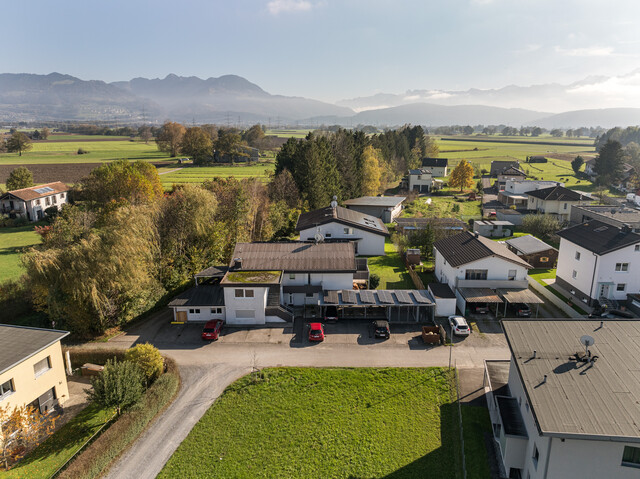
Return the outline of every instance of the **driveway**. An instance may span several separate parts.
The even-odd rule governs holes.
[[[305,335],[306,323],[297,321],[293,328],[225,328],[220,339],[214,343],[200,339],[202,324],[170,325],[171,313],[165,310],[107,343],[93,343],[94,347],[119,347],[126,348],[138,343],[150,342],[160,349],[163,354],[173,358],[179,365],[182,385],[178,398],[168,408],[114,465],[107,476],[111,478],[130,477],[140,479],[155,477],[188,433],[227,386],[254,368],[287,366],[308,367],[414,367],[447,366],[451,357],[452,365],[467,369],[483,368],[483,359],[509,359],[509,352],[503,335],[483,333],[456,342],[452,347],[440,346],[424,346],[419,337],[420,325],[391,325],[392,338],[386,341],[374,340],[370,335],[370,321],[352,321],[327,325],[327,340],[318,344],[310,343]]]

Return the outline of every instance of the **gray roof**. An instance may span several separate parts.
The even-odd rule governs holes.
[[[344,201],[344,204],[349,206],[353,205],[364,206],[372,206],[391,207],[395,207],[404,201],[407,197],[397,196],[366,196],[363,197],[351,199]]]
[[[222,278],[227,272],[229,268],[226,266],[212,266],[195,274],[195,278],[212,278],[217,277]]]
[[[423,227],[427,225],[431,225],[435,228],[448,229],[446,228],[465,229],[469,226],[460,219],[454,218],[428,217],[429,218],[421,217],[403,217],[401,218],[395,218],[393,222],[403,227],[411,227],[409,226]]]
[[[562,186],[555,186],[526,192],[527,195],[540,199],[548,201],[580,201],[589,200],[590,198],[580,193],[566,188]]]
[[[448,165],[448,159],[444,158],[433,158],[427,157],[422,159],[422,167],[447,167]]]
[[[522,320],[504,319],[502,323],[509,347],[539,431],[543,435],[562,437],[640,442],[640,376],[638,372],[638,351],[640,347],[640,320],[605,320],[602,328],[599,320]],[[591,355],[599,357],[591,365],[571,359],[577,353],[584,353],[584,347],[580,342],[580,337],[587,334],[595,338],[595,344],[590,347]],[[533,360],[534,349],[537,356]]]
[[[267,271],[280,270],[288,272],[356,272],[355,248],[353,242],[335,243],[280,242],[282,243],[237,243],[232,258],[241,258],[242,262],[241,270],[256,271]]]
[[[444,283],[428,283],[428,289],[435,298],[448,299],[454,299],[456,298],[455,294],[449,286],[448,284]]]
[[[586,222],[557,232],[559,237],[593,252],[599,255],[606,254],[628,246],[634,244],[640,243],[640,235],[634,233],[630,230],[626,231],[622,228],[604,223],[596,220],[590,220]]]
[[[451,266],[455,267],[470,263],[491,256],[499,257],[527,268],[531,268],[531,266],[512,252],[504,245],[474,234],[469,232],[464,232],[438,240],[434,243],[434,247],[447,261]]]
[[[413,169],[409,170],[409,174],[411,175],[415,175],[432,174],[431,170],[430,170],[426,168],[421,168],[417,169]]]
[[[168,307],[202,306],[224,306],[224,301],[223,288],[218,285],[211,285],[203,284],[189,289],[181,293],[172,300],[168,305]]]
[[[50,329],[44,329],[10,325],[0,324],[0,374],[4,372],[67,336],[70,332]]]
[[[296,230],[299,231],[311,228],[315,228],[316,226],[329,223],[334,222],[349,226],[381,235],[389,236],[388,230],[380,218],[375,217],[353,210],[338,206],[336,208],[328,207],[301,214],[298,219]]]
[[[511,239],[507,240],[506,239],[506,243],[519,251],[523,254],[530,254],[545,251],[551,249],[556,249],[539,239],[534,236],[530,235],[525,235]]]
[[[580,211],[586,215],[591,215],[592,218],[596,219],[600,216],[612,219],[622,223],[640,223],[640,210],[626,207],[616,207],[609,205],[577,205],[572,207],[573,211]]]

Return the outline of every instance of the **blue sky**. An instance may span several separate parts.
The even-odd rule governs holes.
[[[591,75],[623,75],[640,67],[640,1],[542,0],[393,0],[184,0],[180,2],[161,0],[33,0],[17,2],[3,2],[0,63],[2,72],[49,73],[56,70],[86,79],[125,80],[140,76],[154,78],[173,73],[184,76],[215,77],[229,73],[241,75],[273,94],[295,95],[331,101],[383,92],[400,93],[410,89],[438,89],[497,88],[511,84],[570,83]],[[631,88],[618,82],[608,88]]]

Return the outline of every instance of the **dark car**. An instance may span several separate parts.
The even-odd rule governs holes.
[[[390,330],[388,321],[384,320],[378,320],[373,322],[374,332],[374,337],[379,338],[390,339]]]
[[[516,316],[521,317],[530,317],[531,315],[531,309],[528,304],[524,303],[517,303],[513,305]]]
[[[489,307],[488,303],[484,302],[486,303],[471,303],[470,306],[471,312],[475,313],[476,314],[487,314],[489,311]]]
[[[309,341],[316,342],[322,342],[325,338],[324,328],[322,323],[314,322],[315,323],[310,323],[309,328]]]
[[[204,327],[202,333],[202,340],[217,340],[220,334],[224,320],[218,319],[212,320],[207,322]]]
[[[338,312],[337,307],[333,306],[327,306],[325,310],[324,321],[327,322],[334,322],[338,321]]]

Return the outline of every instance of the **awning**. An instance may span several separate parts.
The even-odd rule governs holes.
[[[499,289],[497,290],[500,295],[507,302],[512,304],[517,303],[537,303],[541,304],[545,302],[537,296],[537,295],[527,288],[522,288],[520,289]]]
[[[489,288],[458,288],[467,303],[503,303],[502,299],[497,295],[495,291]]]

